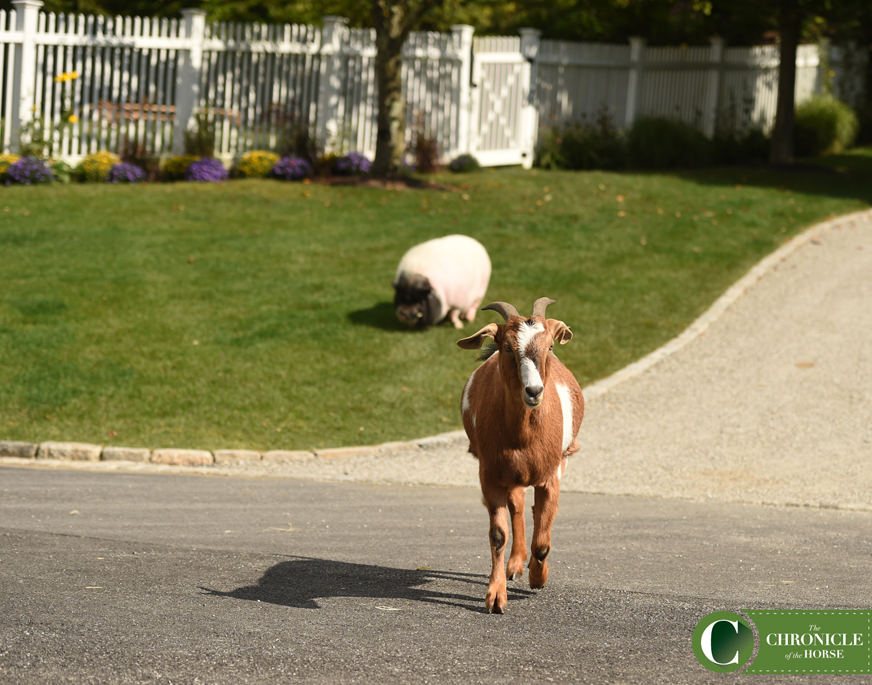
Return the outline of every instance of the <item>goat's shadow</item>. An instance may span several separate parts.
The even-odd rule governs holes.
[[[479,613],[485,611],[483,599],[488,580],[483,575],[426,569],[411,570],[304,557],[290,557],[290,561],[283,561],[269,568],[259,580],[257,585],[245,586],[227,592],[200,587],[207,595],[268,603],[297,608],[320,609],[317,599],[342,597],[424,602],[458,607]],[[535,593],[510,587],[508,591],[511,599],[525,599]],[[462,591],[474,586],[480,591],[471,596]]]

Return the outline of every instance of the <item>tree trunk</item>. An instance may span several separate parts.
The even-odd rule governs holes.
[[[402,44],[388,38],[383,46],[377,37],[378,49],[375,66],[377,79],[378,104],[376,154],[372,169],[373,175],[383,177],[396,173],[402,162],[405,152],[405,107],[402,90],[402,60],[401,56]]]
[[[372,13],[376,36],[377,53],[375,63],[378,101],[376,154],[372,169],[373,175],[383,177],[397,173],[405,153],[405,108],[402,89],[402,49],[410,29],[410,20],[407,3],[394,0],[373,0]]]
[[[797,49],[799,41],[803,16],[801,9],[789,0],[783,0],[779,18],[780,46],[776,119],[773,132],[770,156],[770,162],[774,164],[789,164],[793,163],[795,106],[796,63]]]

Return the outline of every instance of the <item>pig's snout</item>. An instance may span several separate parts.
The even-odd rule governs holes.
[[[417,325],[424,315],[422,311],[405,307],[398,307],[396,311],[397,318],[410,326],[414,326]]]

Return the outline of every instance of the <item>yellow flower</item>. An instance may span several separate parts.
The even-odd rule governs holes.
[[[71,123],[76,123],[80,120],[79,119],[76,115],[72,114],[68,117],[68,121]]]
[[[78,78],[79,77],[79,73],[76,71],[74,71],[69,74],[70,81]]]

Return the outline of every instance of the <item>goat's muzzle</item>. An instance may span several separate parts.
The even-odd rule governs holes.
[[[523,396],[522,398],[524,403],[528,408],[533,409],[537,408],[542,402],[544,394],[544,388],[540,385],[536,385],[534,386],[528,386],[524,387]]]

